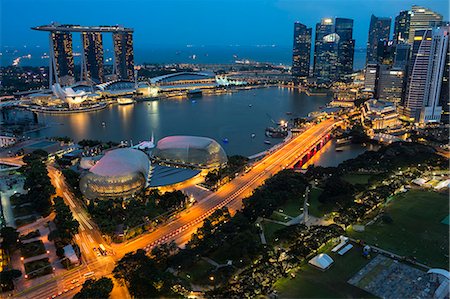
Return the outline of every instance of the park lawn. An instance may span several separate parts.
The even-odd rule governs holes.
[[[324,204],[319,201],[319,197],[323,191],[323,189],[315,187],[314,186],[311,190],[308,201],[309,205],[309,206],[308,210],[310,215],[320,218],[331,212],[332,212],[337,209],[336,207],[331,204]]]
[[[302,213],[303,203],[303,198],[300,198],[296,199],[290,199],[277,209],[277,211],[278,211],[292,217],[296,217]]]
[[[368,298],[374,296],[363,290],[349,284],[346,282],[370,261],[362,257],[361,251],[361,247],[356,246],[343,256],[331,253],[329,249],[326,252],[334,261],[333,265],[327,270],[323,271],[316,269],[308,264],[301,267],[300,271],[298,271],[295,278],[282,278],[274,285],[278,292],[279,298]]]
[[[215,267],[209,263],[201,259],[200,259],[191,267],[187,270],[187,269],[182,271],[179,276],[183,277],[184,278],[188,281],[194,284],[205,285],[209,284],[210,282],[209,278],[212,274]]]
[[[47,253],[44,245],[42,241],[40,240],[36,240],[38,241],[29,242],[31,243],[22,244],[20,248],[22,257],[27,258]]]
[[[368,184],[369,179],[373,176],[370,174],[346,174],[342,176],[342,179],[353,185],[360,184],[364,185]]]
[[[270,217],[270,219],[281,222],[285,223],[291,220],[292,218],[289,217],[284,215],[277,211],[274,211]]]
[[[287,227],[287,226],[276,223],[266,221],[262,221],[261,223],[264,233],[267,243],[273,243],[274,239],[274,233],[277,231]]]
[[[45,275],[52,273],[53,270],[50,263],[48,258],[43,258],[45,259],[42,259],[30,262],[24,264],[25,271],[29,278],[32,278]]]
[[[449,215],[449,203],[447,194],[430,191],[420,190],[412,190],[406,193],[395,195],[385,210],[393,218],[393,223],[387,224],[380,219],[374,224],[366,227],[364,232],[356,232],[350,229],[348,233],[354,238],[363,240],[368,243],[382,248],[403,256],[414,257],[420,262],[432,267],[437,267],[449,269],[449,260],[448,256],[449,248],[449,226],[441,222],[445,217]]]

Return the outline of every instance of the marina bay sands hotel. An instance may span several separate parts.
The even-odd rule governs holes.
[[[35,27],[31,28],[34,30],[49,32],[49,76],[50,86],[56,83],[63,85],[70,85],[75,83],[74,57],[73,53],[72,32],[80,32],[81,36],[83,53],[81,53],[81,75],[80,80],[90,81],[96,84],[105,82],[104,65],[104,55],[102,38],[103,33],[112,33],[114,49],[113,78],[117,79],[128,80],[133,80],[134,70],[133,35],[133,29],[120,26],[95,26],[61,25],[53,22],[52,24]]]

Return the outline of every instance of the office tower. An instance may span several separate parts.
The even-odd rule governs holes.
[[[364,87],[365,91],[372,92],[376,98],[376,94],[378,79],[379,65],[375,63],[376,64],[368,64],[366,65]]]
[[[391,18],[383,17],[377,17],[372,14],[371,18],[368,36],[367,46],[366,63],[381,62],[382,58],[379,57],[378,45],[382,42],[388,42],[390,34]]]
[[[338,44],[339,36],[336,35],[334,25],[333,19],[325,18],[320,21],[322,22],[316,24],[315,48],[314,51],[314,76],[321,82],[329,82],[337,79],[337,66]]]
[[[438,28],[423,30],[415,30],[414,35],[412,49],[412,56],[408,74],[408,79],[407,92],[404,105],[405,109],[404,114],[415,121],[420,123],[439,122],[441,117],[442,108],[439,104],[442,82],[444,77],[445,61],[447,56],[449,27]]]
[[[115,73],[120,79],[129,80],[133,80],[134,76],[134,60],[133,47],[132,32],[114,32],[113,35],[114,48],[115,56],[114,63]]]
[[[103,51],[102,34],[97,32],[83,32],[82,34],[83,52],[84,50],[83,57],[82,73],[81,78],[84,79],[88,79],[94,81],[95,83],[99,83],[103,82],[104,77],[103,60]]]
[[[442,113],[441,122],[448,124],[450,123],[450,93],[449,95],[450,89],[449,81],[450,69],[450,37],[447,42],[447,50],[444,70],[441,88],[440,99],[439,104],[442,108]]]
[[[71,33],[65,32],[60,32],[56,31],[51,33],[50,37],[51,47],[51,53],[50,58],[51,62],[50,73],[50,82],[53,82],[53,76],[54,78],[54,82],[63,85],[69,85],[73,84],[75,80],[74,75],[74,61],[73,54],[72,37]]]
[[[378,82],[377,89],[378,99],[392,102],[398,104],[402,102],[404,96],[405,84],[405,71],[404,69],[392,67],[388,65],[381,65],[379,71]]]
[[[389,41],[381,40],[378,43],[377,52],[376,56],[377,56],[378,63],[383,64],[392,65],[394,60],[395,49],[395,45],[393,41]]]
[[[443,19],[442,15],[423,7],[414,5],[413,4],[412,8],[410,20],[409,37],[408,41],[411,45],[414,41],[415,31],[420,30],[424,30],[428,29],[442,25]]]
[[[396,44],[401,43],[406,43],[408,40],[409,36],[409,32],[410,22],[411,12],[409,11],[401,11],[397,17],[395,18],[394,31],[393,39]]]
[[[309,73],[310,63],[311,41],[312,32],[312,28],[308,28],[308,27],[298,22],[294,22],[294,35],[293,52],[292,71],[292,75],[296,77],[308,77]]]
[[[350,19],[336,18],[335,22],[329,18],[321,19],[321,22],[316,24],[316,32],[314,56],[314,75],[318,80],[320,82],[327,82],[329,83],[338,80],[346,80],[348,75],[350,75],[353,71],[354,41],[352,38],[353,34],[353,20]]]
[[[408,65],[410,54],[410,45],[406,43],[400,43],[395,45],[394,60],[394,65],[393,63],[394,68],[396,68],[406,70]]]
[[[338,64],[338,76],[339,80],[346,81],[353,72],[353,63],[354,55],[355,41],[353,38],[353,20],[345,18],[336,18],[335,23],[335,33],[339,36],[338,43],[338,56],[337,60]]]

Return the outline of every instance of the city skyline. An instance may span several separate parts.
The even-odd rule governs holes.
[[[425,6],[443,15],[444,20],[448,20],[448,4],[444,1],[389,1],[389,5],[381,5],[379,1],[347,1],[343,3],[339,1],[322,1],[322,5],[305,1],[251,1],[243,3],[236,1],[219,1],[212,4],[205,1],[173,1],[166,3],[159,1],[132,1],[120,6],[119,2],[101,1],[89,2],[90,9],[99,11],[99,14],[67,14],[66,6],[54,1],[41,1],[37,4],[31,1],[14,1],[4,0],[0,3],[2,14],[1,45],[14,47],[25,46],[47,46],[36,32],[30,32],[29,27],[54,22],[69,24],[96,25],[101,24],[125,24],[136,29],[135,40],[136,48],[142,49],[163,46],[194,45],[198,46],[207,45],[223,46],[236,45],[246,46],[255,45],[275,45],[279,47],[289,47],[291,43],[293,22],[298,21],[313,29],[320,18],[335,17],[349,18],[354,20],[354,38],[356,42],[356,48],[365,48],[371,15],[395,18],[401,10],[409,10],[413,4]],[[6,14],[5,11],[17,11],[24,6],[29,8],[18,17],[13,14]],[[169,9],[173,3],[177,5],[177,10]],[[87,2],[79,1],[81,6]],[[268,18],[276,22],[267,22]],[[183,22],[183,26],[179,26],[179,21]],[[6,30],[12,27],[16,30]],[[82,42],[74,40],[75,44]]]

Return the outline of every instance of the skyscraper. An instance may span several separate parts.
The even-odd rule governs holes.
[[[54,74],[50,73],[50,81],[52,81],[55,76],[55,82],[64,85],[68,85],[73,84],[75,80],[74,75],[74,61],[73,54],[72,37],[71,33],[65,32],[60,32],[56,31],[51,33],[50,37],[51,39],[51,45],[53,53],[53,64],[50,69]]]
[[[442,108],[442,113],[441,122],[448,124],[450,123],[450,87],[449,83],[450,67],[450,37],[447,42],[447,50],[444,70],[441,88],[440,99],[439,104]]]
[[[338,45],[339,37],[335,33],[335,29],[333,19],[329,18],[325,18],[321,20],[321,22],[316,24],[315,46],[314,53],[314,75],[319,81],[324,82],[333,81],[337,79],[337,67]]]
[[[442,25],[443,18],[441,14],[435,12],[430,10],[430,9],[419,6],[413,5],[412,7],[410,21],[408,42],[412,44],[414,41],[415,35],[415,31],[429,29],[438,26]]]
[[[314,55],[314,76],[321,82],[332,82],[338,80],[346,80],[348,75],[350,75],[353,71],[354,41],[352,37],[353,35],[353,19],[336,18],[335,22],[329,18],[324,18],[316,26],[316,33]]]
[[[294,22],[294,35],[293,52],[292,71],[292,75],[296,77],[307,77],[309,74],[310,62],[311,40],[312,33],[312,29],[298,22]]]
[[[114,32],[113,35],[114,48],[115,56],[114,62],[115,74],[121,79],[129,80],[133,80],[134,74],[134,60],[133,45],[132,32]]]
[[[440,95],[444,72],[449,40],[448,41],[449,27],[438,28],[423,30],[415,30],[414,34],[412,50],[412,56],[409,70],[407,92],[404,105],[405,109],[404,114],[415,121],[423,123],[434,122],[439,122],[441,117],[442,108],[439,104],[440,100]]]
[[[353,65],[354,55],[355,41],[353,38],[353,20],[345,18],[336,18],[335,23],[335,33],[339,36],[338,43],[338,56],[337,63],[338,79],[343,81],[347,80],[348,76],[353,73]]]
[[[89,79],[97,83],[102,83],[104,78],[103,59],[103,51],[102,34],[97,32],[83,32],[82,35],[83,48],[84,52],[84,57],[82,71],[83,69],[82,79]]]
[[[406,11],[401,11],[397,17],[395,18],[394,31],[393,39],[396,44],[400,43],[404,43],[408,41],[409,35],[411,13],[412,12],[404,10]]]
[[[372,14],[371,18],[368,36],[367,47],[366,63],[382,62],[378,54],[378,46],[380,42],[385,42],[389,41],[390,30],[391,22],[391,18],[383,17],[377,17]]]
[[[399,104],[402,102],[404,94],[405,82],[405,70],[397,68],[386,65],[380,65],[379,76],[377,89],[378,99],[393,102]]]
[[[375,63],[376,64],[368,64],[366,65],[365,74],[364,87],[365,91],[371,92],[373,93],[375,98],[378,96],[376,94],[378,82],[379,66],[379,65]]]
[[[410,45],[406,43],[398,43],[400,44],[396,44],[395,48],[394,59],[394,67],[397,68],[401,69],[406,70],[408,65],[410,54]]]

